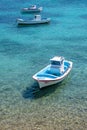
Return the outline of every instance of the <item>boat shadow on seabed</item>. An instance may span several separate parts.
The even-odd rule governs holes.
[[[35,99],[40,98],[44,96],[47,96],[52,93],[59,87],[61,86],[59,85],[63,84],[61,82],[57,84],[50,86],[40,89],[37,82],[33,83],[34,84],[30,87],[26,87],[26,90],[23,90],[22,93],[23,98],[28,99]],[[64,82],[63,85],[65,84]]]

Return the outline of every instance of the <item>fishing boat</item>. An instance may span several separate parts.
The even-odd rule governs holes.
[[[61,56],[54,56],[54,57],[50,59],[50,64],[48,65],[44,68],[38,72],[34,75],[33,74],[33,79],[37,81],[39,85],[40,89],[41,88],[55,84],[60,82],[64,80],[65,78],[70,72],[72,68],[73,63],[71,61],[65,60],[65,58]]]
[[[28,8],[22,8],[21,12],[22,10],[22,13],[36,13],[42,11],[43,8],[42,7],[38,7],[35,5],[33,5]]]
[[[45,24],[50,22],[50,18],[41,18],[41,15],[35,15],[34,19],[30,20],[26,20],[18,18],[17,21],[17,25],[32,25],[41,24]]]

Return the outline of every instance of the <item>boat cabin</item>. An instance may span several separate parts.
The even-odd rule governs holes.
[[[63,73],[64,71],[64,57],[56,56],[51,59],[50,60],[51,63],[49,71],[50,71],[50,73],[57,75]]]
[[[50,58],[51,64],[51,66],[54,67],[61,67],[62,63],[63,65],[64,58],[59,56],[57,56],[53,57],[51,60]]]
[[[36,21],[40,21],[41,19],[41,15],[35,15],[35,19]]]
[[[32,9],[36,9],[36,5],[32,5],[31,8]]]

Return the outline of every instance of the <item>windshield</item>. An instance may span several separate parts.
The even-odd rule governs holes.
[[[54,65],[60,65],[62,64],[58,61],[51,61],[51,64]]]

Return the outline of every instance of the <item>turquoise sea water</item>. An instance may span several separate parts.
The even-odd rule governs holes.
[[[43,0],[42,1],[36,0],[28,0],[24,1],[18,0],[1,0],[0,15],[0,130],[87,130],[87,4],[86,0],[54,0],[56,1],[48,0],[49,1]],[[71,60],[73,63],[73,68],[71,72],[67,78],[60,84],[53,85],[52,87],[48,87],[44,89],[40,90],[36,82],[32,79],[32,75],[44,67],[49,63],[49,59],[56,55],[64,56],[67,60]],[[41,13],[43,17],[50,17],[52,22],[48,25],[33,26],[23,27],[18,28],[16,24],[16,19],[20,17],[21,18],[29,18],[33,17],[33,14],[21,14],[20,9],[24,7],[27,7],[32,4],[36,4],[43,7],[43,11]]]

